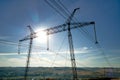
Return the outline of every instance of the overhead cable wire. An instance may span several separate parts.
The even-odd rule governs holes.
[[[55,54],[56,54],[64,58],[68,61],[69,61],[71,60],[62,55],[57,53],[58,52],[54,52],[55,51],[49,49],[49,51],[54,53]],[[78,62],[77,61],[78,64],[84,67],[86,67],[86,65],[82,64]],[[101,73],[90,70],[91,71],[95,73],[97,73],[101,74]],[[84,70],[88,70],[90,69],[86,69]],[[84,69],[84,68],[83,67],[83,69]]]
[[[65,19],[67,18],[55,8],[48,0],[43,0],[52,8]]]
[[[98,46],[96,46],[101,52],[101,53],[109,66],[109,67],[113,67],[109,60],[107,56],[100,45],[101,44],[95,44]]]
[[[63,8],[58,4],[56,0],[51,0],[51,4],[52,3],[58,8],[56,9],[60,9],[58,10],[63,13],[65,16],[69,16],[69,13],[66,12],[64,8]]]
[[[0,43],[5,44],[13,45],[17,45],[18,43],[15,42],[2,39],[0,39]]]
[[[66,35],[65,35],[63,40],[57,52],[59,53],[57,54],[56,54],[54,59],[51,65],[51,66],[54,65],[56,59],[58,54],[59,54],[60,51],[65,41]]]
[[[59,3],[69,14],[70,12],[63,3],[59,0],[58,1]]]
[[[46,62],[50,64],[53,62],[51,61],[49,61],[41,58],[39,53],[35,53],[37,56],[40,62],[41,60]],[[54,63],[55,65],[60,66],[62,65],[58,63]],[[50,67],[51,67],[51,66],[50,65]]]

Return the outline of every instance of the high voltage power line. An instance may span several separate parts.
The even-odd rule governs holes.
[[[48,5],[56,11],[56,9],[59,13],[58,14],[60,14],[60,12],[62,12],[64,16],[69,16],[70,12],[60,0],[57,1],[53,0],[45,0],[45,1]],[[101,48],[100,44],[99,43],[95,46],[101,51],[101,53],[103,56],[107,64],[112,67],[112,66],[109,60],[106,56],[106,55],[102,49]],[[82,30],[83,33],[81,34],[85,34],[83,35],[87,36],[88,39],[92,41],[93,41],[92,38],[92,36],[90,36],[88,31],[86,29],[78,28],[80,31],[81,29],[80,33]],[[72,20],[74,21],[79,21],[76,19],[76,18]],[[48,4],[48,3],[49,3],[50,4]],[[53,8],[53,7],[54,7],[55,8]]]
[[[43,30],[47,33],[48,37],[48,41],[49,39],[49,35],[65,31],[69,32],[68,33],[68,37],[69,47],[71,60],[72,70],[73,80],[78,80],[77,71],[75,58],[74,51],[73,41],[72,38],[71,29],[73,29],[86,26],[91,25],[96,23],[94,22],[90,22],[78,23],[80,22],[76,23],[71,23],[71,21],[75,13],[79,8],[75,8],[68,18],[64,24],[50,28]],[[37,37],[36,35],[36,31],[35,33],[32,28],[30,27],[32,26],[28,26],[30,30],[31,34],[30,32],[30,35],[29,35],[24,38],[18,41],[20,42],[28,40],[30,40],[29,48],[28,53],[27,59],[27,63],[25,71],[25,80],[27,79],[28,69],[30,59],[32,46],[33,39]],[[95,33],[95,38],[97,44],[96,32]],[[49,50],[49,44],[47,49]],[[74,25],[71,27],[69,26]],[[95,32],[95,29],[94,30]]]
[[[66,19],[66,17],[68,17],[69,16],[69,13],[67,9],[62,3],[61,1],[58,1],[60,3],[60,5],[56,1],[53,1],[51,0],[51,1],[47,1],[47,0],[44,1],[48,4],[49,4],[49,6],[51,6],[56,12],[59,13],[60,15]],[[111,66],[111,64],[105,54],[102,50],[102,53],[108,65]],[[89,33],[86,30],[82,30],[85,34],[87,34],[87,37]],[[8,44],[17,45],[11,42],[11,43],[8,43]],[[2,43],[6,43],[7,44],[6,42],[8,41],[2,41]],[[51,5],[51,3],[54,4],[54,6],[53,5]],[[96,46],[100,48],[101,46]],[[53,61],[53,64],[54,64],[55,60]],[[78,21],[76,19],[74,21]],[[56,54],[59,55],[59,54]],[[77,79],[74,79],[77,80]],[[61,6],[60,5],[61,5]],[[62,7],[61,6],[62,6]],[[66,12],[67,11],[67,12]],[[62,12],[62,13],[61,12]],[[68,13],[67,12],[68,12]],[[27,76],[27,75],[26,75]]]

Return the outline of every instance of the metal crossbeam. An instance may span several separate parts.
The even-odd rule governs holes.
[[[68,26],[67,28],[68,24],[64,24],[50,28],[44,30],[47,34],[48,35],[49,35],[61,32],[66,31],[68,30]],[[70,29],[73,29],[82,27],[95,24],[95,22],[91,21],[93,22],[85,22],[79,23],[81,22],[74,23],[70,23],[71,26]]]

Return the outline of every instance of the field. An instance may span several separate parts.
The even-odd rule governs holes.
[[[28,80],[52,80],[50,79],[57,80],[72,80],[72,72],[70,67],[31,67],[29,68],[28,77],[27,75]],[[95,80],[99,78],[99,80],[110,80],[109,78],[114,78],[112,79],[111,80],[120,80],[117,78],[120,78],[120,68],[77,68],[78,78],[84,80]],[[25,67],[1,67],[0,70],[0,80],[23,80],[24,78]],[[104,78],[106,79],[103,79]]]

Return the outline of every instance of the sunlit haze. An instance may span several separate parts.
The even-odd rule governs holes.
[[[35,38],[35,41],[39,43],[45,44],[47,41],[47,35],[45,31],[44,30],[43,32],[44,28],[40,28],[39,30],[39,28],[35,30],[37,38]]]

